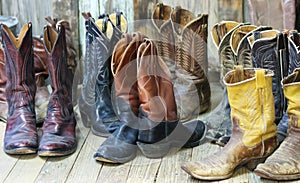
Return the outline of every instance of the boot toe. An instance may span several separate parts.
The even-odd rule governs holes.
[[[29,154],[36,153],[37,149],[37,143],[32,141],[20,141],[18,142],[13,142],[5,144],[4,149],[5,152],[9,154]]]

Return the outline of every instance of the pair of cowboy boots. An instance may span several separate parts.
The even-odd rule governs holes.
[[[223,81],[226,86],[228,94],[228,98],[231,109],[232,133],[230,140],[222,149],[203,159],[195,162],[189,162],[182,166],[182,169],[192,176],[202,180],[219,180],[231,177],[237,168],[242,165],[246,165],[251,169],[255,168],[256,165],[270,155],[277,147],[277,128],[275,122],[275,109],[274,100],[272,92],[272,76],[275,74],[270,70],[264,69],[244,68],[241,66],[236,66],[233,70],[228,72],[224,77]]]
[[[49,98],[49,93],[46,82],[44,81],[48,78],[48,74],[46,60],[46,53],[41,39],[36,37],[33,37],[33,53],[35,76],[35,80],[37,88],[36,94],[35,97],[35,104],[36,102],[35,109],[36,113],[37,123],[41,124],[44,120],[46,116],[47,106]],[[0,48],[0,76],[1,74],[0,81],[0,120],[4,122],[6,122],[7,119],[8,105],[5,94],[5,88],[7,80],[7,77],[5,71],[5,59],[4,50]]]
[[[177,7],[173,8],[167,5],[160,3],[155,6],[152,16],[152,21],[157,31],[158,36],[157,45],[158,53],[171,71],[171,77],[174,87],[175,97],[180,121],[186,122],[196,118],[202,113],[210,109],[211,102],[210,99],[211,95],[210,86],[207,78],[208,72],[207,43],[207,38],[208,14],[199,14],[196,18],[190,11]]]
[[[101,15],[95,22],[89,13],[81,13],[86,20],[85,24],[86,26],[86,48],[84,64],[84,72],[81,97],[80,98],[79,107],[83,124],[87,127],[91,127],[92,132],[96,135],[101,136],[107,136],[118,128],[120,123],[114,111],[111,101],[111,89],[113,81],[111,70],[111,56],[115,45],[120,40],[122,33],[127,31],[127,24],[126,19],[121,12],[119,12],[108,15]]]
[[[112,58],[112,71],[114,78],[115,96],[114,103],[118,117],[123,124],[113,133],[108,138],[100,147],[93,157],[99,161],[113,163],[125,163],[133,159],[136,155],[137,149],[140,149],[145,156],[151,158],[160,158],[166,155],[171,148],[192,147],[199,145],[205,133],[206,127],[202,122],[197,120],[187,123],[182,123],[178,121],[177,110],[170,71],[157,52],[154,42],[138,32],[132,35],[126,33],[115,47]]]
[[[76,150],[76,145],[75,130],[76,122],[73,109],[72,100],[72,87],[73,73],[67,66],[67,58],[65,30],[62,25],[58,25],[58,32],[48,25],[44,30],[44,40],[43,44],[46,52],[46,60],[51,82],[52,92],[49,98],[46,117],[42,129],[42,135],[39,144],[36,124],[35,101],[36,89],[34,63],[33,56],[32,23],[27,23],[22,28],[18,37],[15,37],[6,25],[1,24],[1,32],[3,39],[3,43],[5,55],[5,67],[7,79],[6,90],[6,97],[8,104],[8,114],[4,140],[4,151],[9,154],[28,154],[37,152],[41,156],[58,156],[70,154]]]

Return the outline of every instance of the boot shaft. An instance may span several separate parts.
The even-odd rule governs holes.
[[[140,46],[138,50],[137,67],[137,72],[138,86],[140,105],[141,108],[147,115],[152,121],[159,122],[168,121],[170,122],[177,121],[177,110],[171,78],[171,73],[166,65],[158,55],[155,44],[152,40],[146,39]]]
[[[300,127],[300,91],[299,93],[300,85],[300,70],[298,67],[293,73],[284,79],[282,80],[282,84],[285,96],[287,98],[288,102],[288,106],[287,111],[290,118],[289,119],[289,124],[293,121],[297,124],[296,126]]]
[[[17,39],[6,25],[1,25],[2,36],[3,40],[3,44],[5,53],[5,64],[7,80],[6,87],[6,96],[9,106],[9,114],[14,111],[15,108],[22,107],[29,107],[30,111],[34,111],[34,100],[36,89],[34,74],[33,56],[32,43],[32,27],[31,22],[23,26]]]
[[[7,80],[5,68],[5,58],[4,51],[1,47],[0,49],[0,103],[4,102],[6,103],[5,89]]]
[[[295,69],[300,67],[300,56],[299,49],[298,49],[300,45],[300,34],[297,32],[293,31],[289,34],[288,38],[289,52],[288,50],[289,59],[288,74],[292,74],[293,73]]]
[[[53,28],[47,25],[44,29],[44,42],[45,48],[47,55],[47,62],[49,75],[50,75],[52,91],[49,102],[49,105],[55,105],[57,101],[55,100],[64,100],[58,105],[70,108],[69,110],[72,110],[69,104],[72,100],[72,90],[73,74],[71,70],[67,66],[67,55],[65,35],[65,30],[63,26],[59,26],[58,32]]]
[[[232,120],[238,120],[239,127],[245,131],[242,139],[243,143],[247,146],[253,146],[261,143],[262,139],[266,139],[275,136],[276,132],[276,126],[274,122],[275,116],[274,103],[274,99],[272,93],[272,80],[273,72],[269,70],[259,69],[243,69],[243,67],[236,67],[234,70],[229,72],[224,78],[224,82],[226,86],[228,93],[229,102],[231,109],[231,116]]]

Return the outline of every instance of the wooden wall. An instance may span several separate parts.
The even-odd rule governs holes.
[[[188,1],[176,0],[96,0],[18,0],[0,0],[0,14],[15,16],[19,19],[18,29],[26,22],[31,21],[33,24],[33,33],[37,35],[42,33],[43,28],[47,22],[43,19],[47,16],[50,16],[68,20],[71,24],[73,31],[73,40],[79,54],[84,56],[85,32],[84,20],[80,12],[90,12],[95,18],[104,13],[111,13],[117,11],[121,11],[125,13],[129,23],[128,32],[139,31],[148,35],[151,36],[153,29],[152,23],[150,19],[155,4],[159,2],[173,6],[181,6],[181,7],[189,10],[196,15],[200,13],[209,13],[209,30],[216,23],[222,20],[228,20],[243,21],[243,0],[190,0]],[[208,44],[208,52],[210,67],[214,69],[218,67],[217,51],[212,42],[211,37],[209,33]]]

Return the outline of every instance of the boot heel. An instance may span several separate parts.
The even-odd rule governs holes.
[[[140,150],[146,157],[151,158],[161,158],[168,154],[168,153],[170,149],[170,143],[159,143],[149,144],[141,142],[137,142],[137,145]]]
[[[262,163],[266,160],[265,156],[264,158],[260,158],[251,160],[247,163],[246,162],[245,167],[251,171],[252,171],[256,168],[258,164]]]

